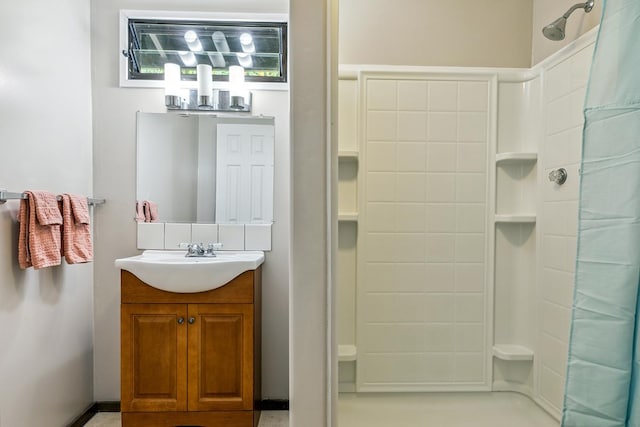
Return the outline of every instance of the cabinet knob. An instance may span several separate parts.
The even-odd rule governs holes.
[[[188,321],[190,325],[191,324],[194,324],[196,320],[195,317],[190,317]]]
[[[185,319],[183,318],[185,317],[181,317],[177,319],[177,323],[181,325],[183,324]]]

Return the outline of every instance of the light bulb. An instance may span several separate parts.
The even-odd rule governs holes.
[[[198,105],[211,105],[212,87],[212,69],[211,65],[205,64],[198,64],[197,69],[198,100]]]
[[[253,62],[252,57],[250,54],[246,53],[238,53],[236,54],[238,61],[238,63],[244,68],[252,68],[253,66]]]
[[[254,45],[252,36],[248,33],[243,33],[240,37],[240,42],[243,52],[248,53],[255,53],[255,45]]]
[[[180,96],[180,84],[181,80],[180,71],[180,67],[178,64],[170,63],[164,63],[164,75],[165,91],[165,95],[174,96]]]
[[[196,57],[194,53],[190,51],[179,51],[179,56],[181,60],[186,67],[192,67],[197,65],[197,61]]]
[[[192,30],[190,30],[186,32],[185,31],[184,38],[190,50],[194,52],[199,52],[203,51],[203,48],[201,43],[196,32]]]
[[[227,42],[226,37],[224,33],[220,31],[216,31],[211,36],[217,51],[222,53],[226,53],[230,52],[230,49]]]

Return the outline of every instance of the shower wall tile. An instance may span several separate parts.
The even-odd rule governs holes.
[[[397,139],[400,141],[424,141],[426,137],[427,124],[425,118],[425,113],[415,112],[398,112],[398,132]]]
[[[543,400],[559,409],[562,407],[565,381],[564,377],[554,372],[545,365],[541,366],[540,375],[540,394]]]
[[[454,362],[455,366],[455,380],[461,382],[467,382],[471,383],[478,382],[482,382],[483,379],[485,362],[483,353],[456,353]]]
[[[423,259],[427,262],[440,263],[455,262],[456,236],[455,234],[442,234],[430,233],[426,235],[426,257]]]
[[[371,142],[367,148],[367,171],[395,171],[396,148],[397,144],[393,142]]]
[[[429,141],[446,141],[455,142],[457,139],[458,115],[457,113],[437,112],[428,113],[428,127],[427,136]]]
[[[473,143],[457,143],[457,171],[462,172],[485,172],[487,164],[487,149],[485,144]]]
[[[426,174],[422,173],[396,173],[396,196],[395,200],[399,202],[424,202],[426,193]]]
[[[455,217],[456,208],[456,204],[432,204],[427,207],[427,232],[456,233],[456,215]]]
[[[456,300],[455,309],[455,319],[459,322],[471,322],[482,323],[484,319],[484,294],[475,294],[470,293],[466,294],[456,295],[455,302]]]
[[[472,322],[467,324],[457,324],[455,328],[455,350],[461,352],[474,352],[479,353],[484,350],[485,344],[483,334],[483,325],[480,323],[473,324]]]
[[[465,112],[484,112],[488,111],[488,100],[489,96],[488,91],[488,85],[484,82],[460,82],[458,86],[458,110]]]
[[[468,142],[483,142],[487,141],[487,117],[486,113],[458,113],[458,140]]]
[[[373,172],[369,172],[366,177],[367,181],[366,186],[366,195],[368,201],[391,202],[395,201],[395,176],[393,173]]]
[[[427,144],[421,141],[422,142],[405,142],[397,144],[397,170],[400,172],[426,172],[427,160]],[[389,164],[394,158],[387,158],[385,163]]]
[[[475,233],[463,234],[459,233],[456,235],[455,254],[455,258],[456,262],[465,263],[484,263],[486,242],[484,233]]]
[[[455,288],[457,292],[481,292],[484,290],[485,274],[484,264],[459,264],[456,266],[455,277]]]
[[[541,337],[541,355],[547,362],[546,367],[558,375],[563,377],[566,376],[568,344],[550,335],[542,334]]]
[[[360,206],[362,219],[358,287],[358,318],[356,331],[358,346],[357,387],[373,387],[377,390],[406,388],[413,391],[438,387],[482,384],[486,379],[486,363],[487,359],[485,314],[486,306],[486,216],[489,83],[485,81],[412,80],[387,81],[367,80],[366,119],[363,154],[359,167],[364,171],[363,196]]]
[[[454,263],[429,263],[424,265],[425,272],[423,280],[424,286],[423,290],[426,292],[453,292],[455,288],[455,275],[456,269]]]
[[[545,71],[543,84],[544,98],[544,139],[541,145],[538,162],[543,178],[539,191],[542,199],[542,206],[538,213],[538,226],[541,234],[539,254],[541,258],[538,273],[539,295],[536,357],[538,361],[537,379],[539,386],[538,397],[558,412],[562,409],[573,290],[574,271],[575,267],[579,185],[578,171],[581,154],[584,98],[593,48],[587,48]],[[549,172],[560,167],[567,169],[568,179],[564,185],[558,186],[545,179]]]
[[[456,174],[456,201],[462,203],[476,202],[481,203],[485,201],[486,197],[486,184],[485,182],[486,178],[484,174],[472,173],[466,174]]]
[[[428,95],[428,84],[424,81],[398,81],[397,84],[398,93],[397,97],[398,101],[398,110],[403,111],[427,111]]]
[[[397,86],[397,82],[390,80],[372,80],[367,89],[367,106],[368,110],[384,110],[395,111],[397,108],[397,96],[396,92]]]
[[[373,111],[369,111],[369,119],[367,122],[367,135],[369,140],[374,141],[392,141],[396,140],[397,130],[397,115],[395,112]]]
[[[426,201],[434,203],[447,203],[456,201],[456,175],[453,173],[426,173]]]
[[[429,98],[428,107],[430,111],[457,111],[458,107],[457,103],[458,93],[458,82],[454,81],[431,81],[429,84]]]
[[[484,233],[486,229],[486,206],[483,204],[464,204],[460,203],[456,205],[456,230],[459,232],[467,232]]]
[[[456,170],[456,144],[446,143],[429,143],[427,151],[427,171],[432,172],[450,172]]]
[[[390,224],[395,223],[395,205],[391,203],[370,202],[366,208],[367,213],[366,230],[370,232],[382,232],[390,230]]]
[[[427,209],[425,203],[400,203],[390,206],[394,208],[394,214],[388,217],[390,219],[395,219],[395,226],[394,231],[399,232],[416,232],[421,233],[427,231],[427,223],[426,221],[428,217],[426,211]],[[387,222],[387,228],[389,223]]]

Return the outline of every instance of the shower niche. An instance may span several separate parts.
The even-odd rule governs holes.
[[[495,158],[496,194],[494,221],[495,237],[494,303],[495,308],[493,358],[493,390],[514,390],[532,395],[534,384],[533,366],[535,341],[535,306],[530,302],[536,299],[536,269],[537,171],[539,126],[540,78],[521,82],[501,82],[498,87],[498,123],[497,146]]]

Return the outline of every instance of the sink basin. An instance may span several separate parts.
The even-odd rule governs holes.
[[[240,274],[249,270],[254,270],[264,262],[264,253],[260,251],[216,251],[216,257],[185,257],[187,251],[153,250],[146,250],[141,255],[115,260],[115,266],[119,268],[130,272],[149,285],[158,289],[171,292],[186,293],[203,292],[221,287]]]

